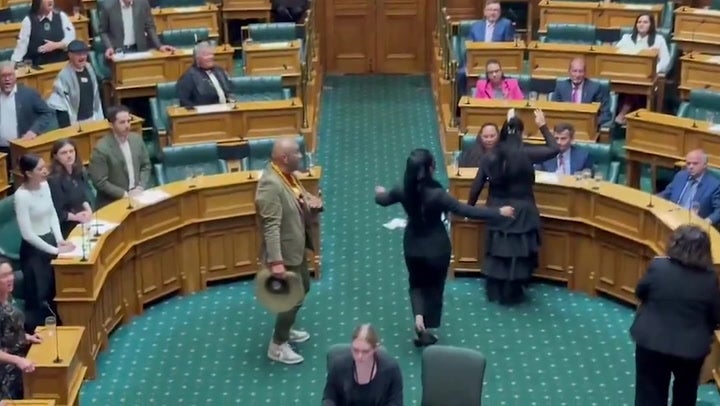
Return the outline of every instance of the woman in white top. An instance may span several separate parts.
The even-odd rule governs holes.
[[[20,157],[18,162],[24,181],[14,194],[14,204],[17,221],[22,238],[20,249],[20,264],[24,277],[24,294],[26,313],[26,331],[33,332],[36,326],[42,324],[45,317],[50,314],[49,306],[54,309],[55,283],[54,270],[50,262],[59,254],[73,251],[75,246],[63,240],[59,220],[53,202],[49,186],[46,181],[48,173],[45,162],[37,155],[27,154]]]
[[[638,52],[650,48],[658,49],[657,63],[656,68],[657,73],[662,74],[666,73],[670,63],[670,55],[668,46],[663,35],[657,33],[655,19],[649,14],[642,14],[637,17],[631,34],[624,34],[620,41],[615,46],[620,49],[631,52]],[[626,124],[625,115],[631,111],[636,110],[643,107],[646,103],[645,97],[640,95],[630,95],[622,94],[620,103],[621,107],[616,118],[616,122],[620,124]]]

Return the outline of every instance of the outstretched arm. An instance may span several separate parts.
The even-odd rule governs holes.
[[[451,212],[459,216],[475,219],[482,220],[496,219],[502,216],[500,209],[483,207],[477,207],[461,203],[455,198],[442,189],[438,189],[437,196],[440,205],[445,212]]]
[[[547,125],[543,124],[539,128],[545,140],[545,146],[528,146],[527,149],[529,158],[533,164],[544,162],[556,156],[560,151],[559,146],[556,141],[552,132],[548,129]]]
[[[390,206],[397,203],[401,201],[402,192],[397,186],[388,191],[381,187],[376,187],[375,200],[376,204],[385,207]]]
[[[476,173],[476,176],[472,184],[467,202],[468,206],[475,206],[487,180],[487,176],[483,168],[482,162]]]

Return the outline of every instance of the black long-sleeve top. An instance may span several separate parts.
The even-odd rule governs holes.
[[[73,175],[65,173],[53,173],[46,179],[50,188],[53,203],[59,219],[63,238],[67,238],[72,229],[79,223],[69,220],[69,213],[75,214],[83,211],[85,202],[89,204],[89,190],[85,173]]]
[[[376,374],[368,384],[360,385],[355,381],[354,372],[355,365],[350,351],[334,359],[329,366],[323,397],[323,406],[403,406],[403,386],[401,370],[396,360],[382,351],[376,352]]]

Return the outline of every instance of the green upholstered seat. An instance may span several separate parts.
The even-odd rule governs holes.
[[[452,34],[450,41],[451,53],[451,58],[457,60],[460,67],[464,67],[466,59],[466,41],[469,41],[470,30],[473,24],[483,20],[463,20],[458,22],[457,27],[457,32]]]
[[[14,261],[18,261],[19,257],[20,245],[22,240],[16,218],[14,207],[14,196],[10,196],[0,200],[0,254]]]
[[[14,4],[9,7],[10,17],[10,22],[14,23],[18,23],[22,21],[28,14],[30,10],[30,3],[25,3],[23,4]]]
[[[677,117],[693,118],[697,120],[705,120],[709,112],[716,114],[716,121],[720,121],[720,93],[704,89],[694,89],[690,91],[688,102],[682,102],[678,110]]]
[[[540,37],[540,42],[571,44],[581,44],[594,45],[601,44],[598,40],[596,26],[583,24],[548,24],[547,27],[546,35]]]
[[[422,398],[421,405],[426,406],[458,406],[481,405],[484,377],[486,366],[486,360],[483,354],[475,350],[441,345],[434,345],[425,348],[422,355],[421,377],[422,391]]]
[[[177,106],[179,102],[176,91],[176,82],[166,82],[156,84],[156,96],[149,99],[152,120],[158,134],[166,134],[170,129],[169,119],[167,113],[167,108],[173,106]]]
[[[290,41],[303,38],[299,34],[298,29],[295,23],[260,23],[258,24],[249,24],[247,27],[248,37],[254,42],[269,42]]]
[[[209,40],[209,28],[190,28],[188,29],[183,29],[165,30],[160,35],[161,43],[163,44],[172,46],[178,48],[193,48],[197,43]]]
[[[259,139],[253,139],[249,140],[249,152],[247,158],[243,159],[243,168],[246,170],[261,170],[269,163],[273,144],[276,138],[263,138]],[[305,144],[302,136],[298,135],[296,139],[299,145],[303,157],[301,165],[305,169],[307,160]]]
[[[611,91],[610,81],[606,79],[596,78],[589,78],[593,81],[599,83],[602,92],[608,95],[610,114],[611,119],[605,123],[599,123],[602,130],[609,131],[612,126],[614,122],[614,118],[617,116],[618,96],[617,94]],[[570,79],[567,77],[556,77],[556,83],[566,81]],[[549,101],[552,97],[552,91],[548,96]]]
[[[111,75],[111,71],[104,55],[106,49],[99,36],[92,39],[91,48],[92,52],[89,53],[90,62],[96,73],[97,79],[101,83],[110,79]]]
[[[0,60],[6,61],[10,59],[14,51],[14,48],[3,48],[1,49],[0,50]]]
[[[239,76],[231,78],[233,92],[238,101],[252,101],[275,100],[290,99],[290,90],[283,87],[282,76]]]
[[[600,173],[603,175],[603,179],[609,182],[617,183],[619,175],[620,163],[613,160],[612,152],[610,144],[575,142],[572,147],[588,152],[593,162],[593,169],[594,173]]]
[[[197,176],[201,171],[203,175],[211,175],[223,173],[228,173],[227,163],[218,157],[218,147],[216,143],[204,143],[202,144],[193,144],[165,147],[163,150],[163,159],[161,163],[154,165],[155,173],[157,179],[160,185],[177,181],[186,180],[190,172]]]
[[[710,9],[715,10],[720,10],[720,0],[712,0],[710,3]]]
[[[203,6],[207,3],[206,0],[158,0],[158,7],[164,8],[169,7],[188,7]]]

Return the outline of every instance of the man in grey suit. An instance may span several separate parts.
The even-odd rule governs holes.
[[[302,155],[294,138],[279,138],[274,144],[272,152],[272,160],[258,181],[255,202],[262,229],[262,250],[261,261],[269,267],[274,277],[283,278],[288,273],[295,273],[301,278],[306,295],[310,288],[310,278],[306,255],[306,249],[314,250],[310,236],[311,217],[322,211],[323,205],[321,199],[310,194],[302,185],[294,173],[299,168]],[[271,360],[287,364],[297,364],[303,362],[303,358],[289,344],[307,341],[310,337],[310,333],[292,328],[302,303],[289,311],[277,315],[273,337],[268,349],[267,355]]]
[[[9,155],[9,142],[18,138],[31,139],[56,127],[53,112],[48,106],[36,90],[17,83],[15,68],[13,61],[0,63],[0,151]],[[12,161],[8,155],[7,163],[9,169]]]
[[[97,191],[97,209],[122,198],[139,194],[148,187],[151,173],[151,164],[148,153],[141,136],[131,132],[131,116],[126,106],[112,106],[108,111],[107,118],[111,126],[111,132],[99,140],[95,146],[90,158],[88,173]]]
[[[106,0],[99,3],[99,26],[100,36],[106,49],[105,55],[109,60],[118,49],[124,52],[142,52],[154,48],[168,53],[175,48],[166,45],[162,45],[158,36],[148,0]]]

